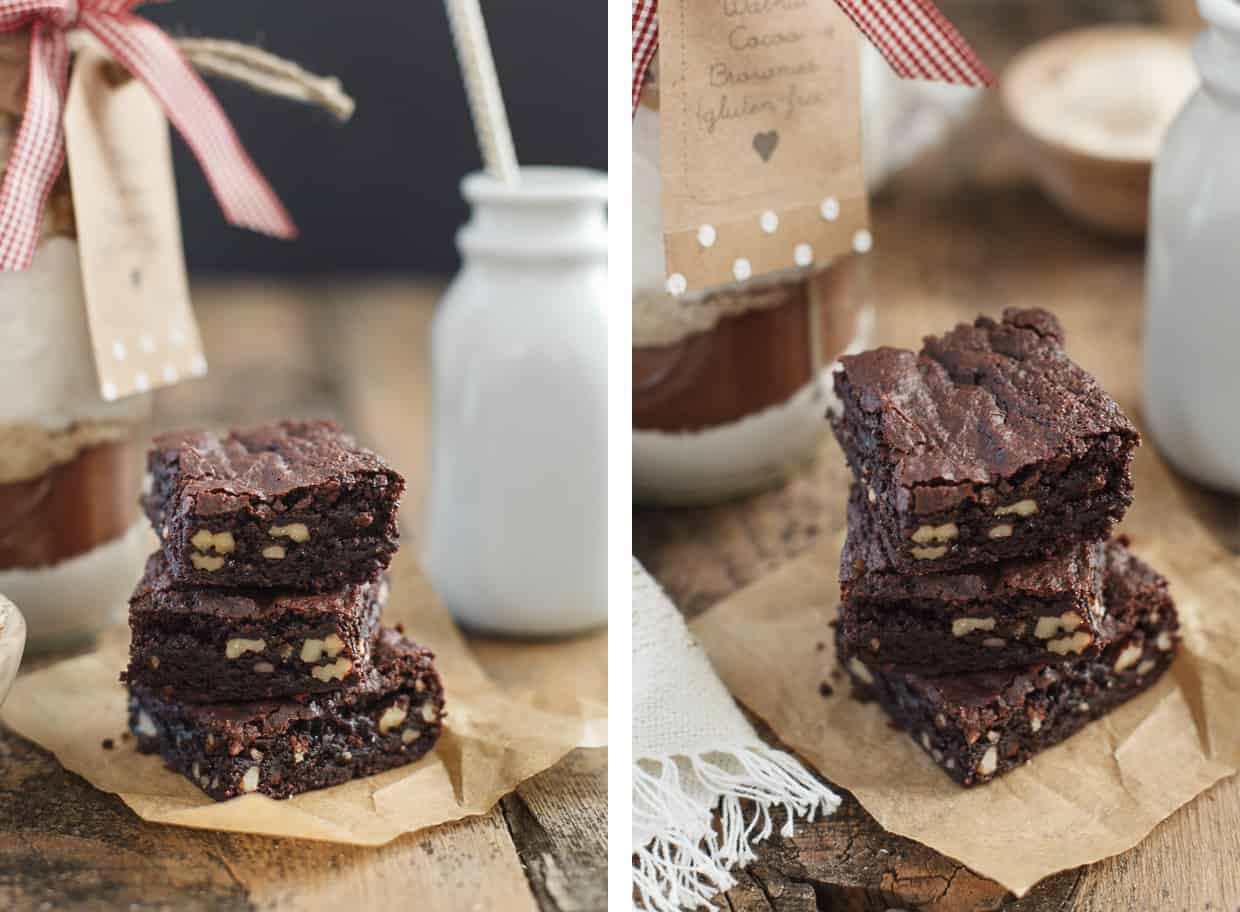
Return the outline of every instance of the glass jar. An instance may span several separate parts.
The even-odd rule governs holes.
[[[138,516],[151,399],[147,394],[108,404],[101,398],[94,367],[67,179],[61,178],[44,214],[41,242],[30,269],[0,274],[0,387],[6,391],[0,399],[0,592],[18,605],[27,620],[30,653],[66,648],[84,641],[121,614],[150,550],[150,533]],[[0,120],[0,156],[6,154],[4,136],[15,128],[15,117]]]
[[[653,75],[647,81],[633,125],[633,495],[636,502],[678,505],[716,502],[776,485],[810,462],[829,426],[824,416],[833,398],[831,375],[839,355],[867,347],[873,322],[861,257],[851,255],[805,269],[794,269],[675,298],[667,292],[663,241],[657,83]]]

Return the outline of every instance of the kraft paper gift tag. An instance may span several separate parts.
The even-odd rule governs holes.
[[[862,166],[859,61],[860,35],[834,0],[800,0],[794,3],[768,3],[749,0],[662,0],[659,12],[660,42],[659,65],[660,162],[668,288],[673,294],[758,277],[767,273],[824,263],[844,251],[869,250],[868,207]]]
[[[108,401],[205,374],[207,367],[197,323],[191,308],[183,251],[168,124],[158,104],[143,85],[126,74],[105,55],[88,47],[76,55],[64,118],[67,152],[89,322],[101,394]]]

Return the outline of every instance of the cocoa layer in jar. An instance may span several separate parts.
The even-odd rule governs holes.
[[[0,485],[0,569],[46,567],[85,553],[124,534],[137,519],[141,481],[140,456],[135,441],[131,438],[85,447],[67,462],[56,464],[36,478]]]
[[[787,298],[780,304],[757,308],[719,320],[712,328],[669,345],[637,347],[633,349],[633,428],[669,432],[692,431],[728,424],[789,400],[812,380],[810,295],[820,315],[821,367],[835,359],[857,335],[860,309],[853,290],[855,261],[848,256],[810,278],[787,282],[762,292],[763,296],[776,292]]]

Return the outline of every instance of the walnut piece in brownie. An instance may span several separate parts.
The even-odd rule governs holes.
[[[371,647],[389,591],[386,573],[367,583],[346,583],[333,592],[312,593],[251,589],[225,590],[207,587],[175,588],[162,551],[149,557],[145,573],[130,602],[130,665],[121,680],[152,690],[164,698],[192,702],[220,702],[276,698],[336,690],[366,676],[371,666]]]
[[[841,557],[839,631],[846,649],[877,669],[918,674],[940,674],[1025,666],[1040,662],[1056,662],[1098,656],[1108,644],[1114,625],[1107,622],[1103,598],[1104,546],[1101,542],[1078,545],[1065,555],[1048,558],[1018,559],[933,575],[909,575],[895,571],[887,557],[873,511],[860,487],[854,484],[848,508],[848,534]]]
[[[1063,332],[1055,317],[1042,310],[1008,311],[998,323],[985,316],[925,342],[920,353],[886,347],[843,358],[834,382],[843,413],[832,417],[833,429],[877,519],[892,566],[902,573],[935,573],[1012,558],[1061,553],[1078,543],[1105,538],[1131,502],[1130,462],[1140,434],[1090,374],[1070,360],[1062,348]]]
[[[195,704],[166,701],[147,688],[130,685],[129,724],[143,753],[157,753],[214,799],[224,800],[252,792],[280,798],[334,785],[416,761],[431,750],[439,737],[444,713],[444,690],[433,664],[433,654],[388,629],[382,629],[375,645],[374,667],[364,679],[344,689],[298,701]]]
[[[372,452],[360,447],[332,422],[283,423],[220,435],[209,431],[188,431],[157,437],[147,460],[153,485],[142,505],[161,539],[172,577],[178,584],[227,587],[255,586],[315,591],[332,591],[347,582],[365,582],[387,567],[398,545],[397,510],[405,480]]]
[[[1106,547],[1105,597],[1109,616],[1121,632],[1100,656],[1058,664],[1035,664],[1022,669],[935,676],[922,676],[881,671],[866,664],[859,654],[850,654],[840,642],[840,658],[860,695],[874,695],[890,717],[916,741],[947,774],[965,787],[985,782],[1018,766],[1151,687],[1170,666],[1178,647],[1178,618],[1164,579],[1128,551],[1124,542],[1112,541]]]

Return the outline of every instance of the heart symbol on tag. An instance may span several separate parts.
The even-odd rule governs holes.
[[[778,133],[774,130],[756,134],[754,135],[752,143],[755,150],[765,163],[769,161],[778,143],[779,139]]]

